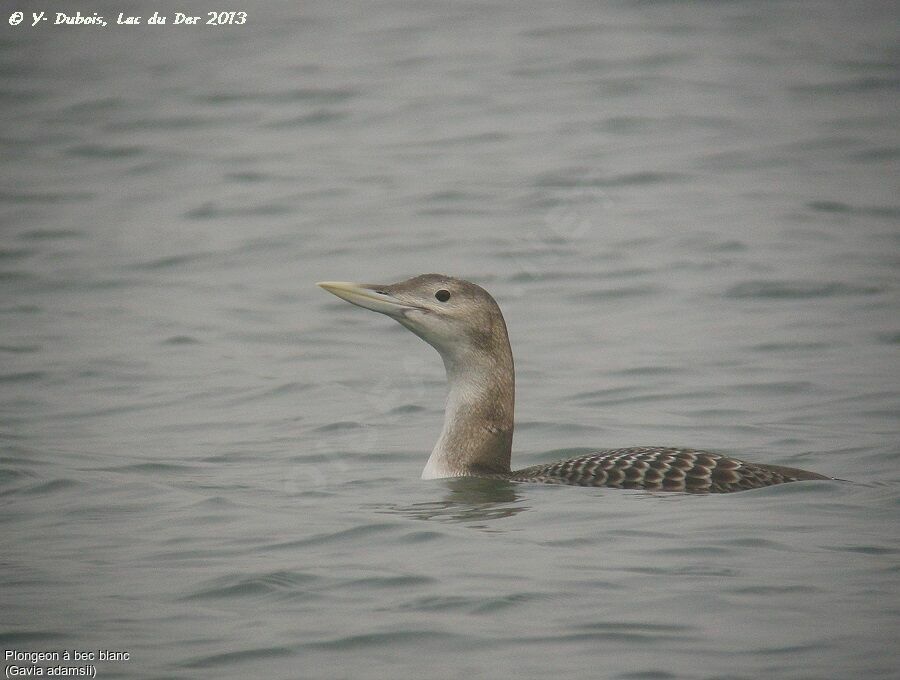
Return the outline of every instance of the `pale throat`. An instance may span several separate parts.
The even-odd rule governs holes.
[[[500,473],[509,471],[514,421],[514,371],[511,352],[507,345],[494,352],[472,352],[463,357],[444,357],[449,385],[443,429],[422,474],[422,479],[431,479],[471,475],[481,473]]]

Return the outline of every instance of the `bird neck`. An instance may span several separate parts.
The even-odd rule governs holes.
[[[426,479],[509,472],[514,423],[514,408],[515,378],[512,354],[504,325],[489,346],[471,347],[458,354],[442,354],[444,360],[449,386],[443,429],[421,476]]]

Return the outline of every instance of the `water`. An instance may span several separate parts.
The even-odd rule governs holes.
[[[398,3],[250,3],[244,27],[11,27],[4,14],[0,52],[3,104],[0,264],[0,633],[5,651],[127,651],[129,661],[95,662],[99,678],[894,678],[898,672],[898,344],[898,11],[895,3]],[[505,311],[519,372],[514,463],[524,466],[600,447],[649,444],[701,446],[761,462],[800,466],[845,479],[705,497],[418,478],[441,424],[445,380],[437,354],[394,322],[338,301],[313,285],[322,278],[388,282],[431,270],[467,277],[490,289]],[[115,18],[118,6],[70,7]],[[182,7],[163,1],[153,9],[172,15]]]

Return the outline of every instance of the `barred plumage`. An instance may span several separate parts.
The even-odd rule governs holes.
[[[822,475],[799,469],[773,465],[751,463],[708,451],[661,447],[633,447],[593,452],[560,462],[538,465],[495,476],[515,481],[648,490],[705,493],[723,493],[763,487],[798,480],[831,479]]]

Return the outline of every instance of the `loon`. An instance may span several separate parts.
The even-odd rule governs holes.
[[[383,285],[328,281],[317,283],[321,288],[355,305],[387,315],[433,346],[443,358],[449,386],[443,429],[422,473],[422,478],[479,477],[517,481],[647,490],[705,493],[731,492],[802,480],[820,480],[833,478],[795,468],[747,462],[709,451],[669,447],[634,447],[592,452],[568,460],[512,470],[510,464],[514,424],[514,364],[505,321],[497,303],[487,291],[472,282],[439,274],[425,274],[392,284]]]

